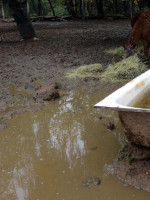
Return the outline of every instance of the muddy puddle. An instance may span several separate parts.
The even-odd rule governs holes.
[[[66,94],[58,100],[52,102],[42,110],[34,113],[15,114],[12,119],[5,121],[9,126],[0,132],[0,167],[1,171],[0,178],[0,199],[5,200],[92,200],[129,200],[134,199],[139,200],[143,199],[145,200],[149,199],[149,193],[135,189],[131,187],[125,187],[123,182],[117,179],[112,166],[113,162],[117,155],[122,145],[124,145],[125,139],[117,114],[111,111],[105,111],[93,109],[93,105],[107,95],[96,92],[87,92],[80,90],[76,90]],[[107,130],[107,125],[110,121],[115,125],[116,129],[112,130]],[[93,178],[99,178],[101,183],[97,185],[89,181]]]

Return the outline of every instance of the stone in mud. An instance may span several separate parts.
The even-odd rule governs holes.
[[[115,125],[113,123],[109,122],[107,126],[107,129],[112,130],[116,129],[115,128]]]
[[[92,183],[93,184],[95,184],[93,185],[98,186],[102,183],[101,182],[100,178],[96,177],[95,178],[91,178],[87,180],[87,182],[83,184],[84,186],[90,188]]]
[[[43,101],[49,101],[54,100],[60,97],[58,90],[59,86],[57,83],[53,83],[50,85],[44,85],[37,91],[36,92],[35,96],[33,98],[36,102]]]

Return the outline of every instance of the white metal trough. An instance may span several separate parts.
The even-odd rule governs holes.
[[[132,143],[143,146],[150,147],[150,109],[148,109],[132,107],[146,92],[150,90],[150,70],[149,70],[134,79],[119,89],[117,90],[95,105],[94,104],[94,108],[104,108],[106,109],[117,110],[119,114],[120,119],[126,135],[129,141]]]

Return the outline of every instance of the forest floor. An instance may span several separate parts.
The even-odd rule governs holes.
[[[74,69],[82,65],[86,65],[90,64],[99,63],[106,67],[111,63],[121,59],[120,57],[107,54],[105,51],[111,48],[115,48],[121,46],[126,40],[131,28],[129,20],[89,20],[85,21],[74,21],[52,22],[38,22],[34,23],[35,30],[40,40],[38,41],[31,41],[19,42],[19,35],[15,23],[0,23],[0,37],[3,39],[0,43],[0,82],[3,87],[9,84],[22,85],[22,87],[32,93],[35,89],[35,81],[44,82],[57,82],[61,84],[61,87],[65,89],[80,86],[81,82],[92,81],[87,79],[74,81],[68,84],[69,80],[65,78],[65,75],[68,70]],[[10,101],[12,97],[1,91],[0,100]]]
[[[38,41],[26,41],[20,42],[20,36],[15,23],[10,23],[0,22],[0,35],[1,39],[0,46],[0,104],[1,117],[0,129],[4,127],[2,122],[6,119],[10,119],[13,113],[28,111],[33,109],[26,107],[26,102],[31,105],[33,104],[33,95],[41,85],[46,84],[57,83],[61,86],[61,90],[71,90],[74,88],[79,88],[84,87],[86,90],[88,81],[88,89],[95,87],[99,87],[101,90],[105,88],[111,91],[119,87],[122,83],[116,84],[106,84],[100,83],[100,80],[96,78],[73,79],[73,80],[66,78],[66,72],[82,65],[87,65],[96,63],[100,63],[105,68],[111,63],[113,63],[122,59],[120,56],[116,56],[106,53],[106,50],[121,46],[126,40],[131,28],[129,20],[86,20],[84,21],[80,20],[76,21],[72,20],[71,21],[51,22],[37,22],[33,23],[37,36],[41,39]],[[19,105],[19,110],[17,110],[19,102],[27,108],[22,109]],[[15,108],[11,110],[11,112],[9,108]]]

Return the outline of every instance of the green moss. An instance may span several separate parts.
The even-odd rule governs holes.
[[[127,162],[130,166],[134,161],[135,163],[135,159],[130,156],[128,152],[128,144],[126,144],[120,151],[118,159],[118,164],[120,164],[122,162]]]
[[[133,55],[135,56],[131,56],[128,58],[126,58],[121,61],[114,64],[110,64],[107,68],[105,72],[101,75],[102,80],[107,81],[109,81],[108,80],[112,82],[119,81],[127,80],[127,81],[132,79],[136,77],[147,70],[147,69],[146,65],[141,62],[137,56],[138,55]]]
[[[67,73],[67,77],[70,78],[78,77],[82,78],[87,77],[100,77],[101,74],[104,70],[103,66],[100,64],[92,64],[90,65],[85,65],[81,66],[78,68]]]

